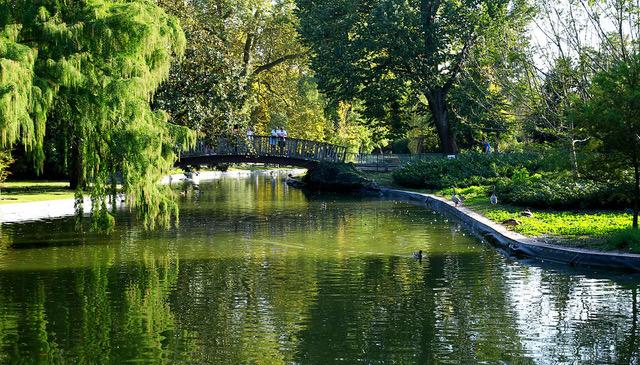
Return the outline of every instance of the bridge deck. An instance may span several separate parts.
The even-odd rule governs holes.
[[[290,165],[307,167],[322,161],[337,162],[344,162],[346,158],[346,147],[327,143],[293,138],[280,139],[268,136],[255,136],[250,138],[238,137],[220,137],[213,143],[207,143],[199,141],[194,149],[181,155],[180,159],[177,163],[178,166],[214,164],[219,163],[228,163],[257,162]]]

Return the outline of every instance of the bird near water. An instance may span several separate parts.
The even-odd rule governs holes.
[[[490,203],[493,205],[497,205],[498,203],[498,199],[495,193],[495,191],[494,191],[491,196],[490,199]]]
[[[455,188],[451,197],[451,201],[453,202],[455,207],[458,207],[462,202],[462,201],[458,196],[456,193],[456,192]]]
[[[421,260],[423,256],[422,251],[423,250],[419,250],[419,251],[413,253],[412,256],[414,259]]]

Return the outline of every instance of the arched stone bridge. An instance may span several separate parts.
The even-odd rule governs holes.
[[[194,149],[182,154],[175,166],[182,167],[208,165],[213,165],[221,163],[265,163],[304,167],[309,167],[322,161],[337,162],[344,162],[347,154],[346,147],[321,142],[292,138],[288,138],[284,141],[278,141],[277,137],[263,136],[256,136],[250,138],[240,137],[232,137],[220,138],[214,143],[206,143],[202,141],[198,141]]]

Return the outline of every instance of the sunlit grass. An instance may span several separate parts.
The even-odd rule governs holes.
[[[0,187],[0,204],[10,204],[30,202],[52,200],[69,199],[74,197],[74,191],[69,188],[69,183],[60,181],[21,181],[19,182],[5,182]]]
[[[631,228],[632,215],[621,211],[566,211],[544,210],[532,210],[533,216],[528,218],[520,215],[525,208],[506,204],[490,205],[488,187],[475,186],[462,189],[457,189],[457,193],[465,197],[464,205],[469,208],[482,214],[493,221],[500,223],[508,219],[517,219],[521,224],[511,228],[515,231],[524,235],[534,237],[542,237],[556,243],[573,246],[588,247],[606,250],[617,249],[628,250],[640,253],[640,242],[635,242],[615,240],[621,233]],[[450,197],[453,189],[445,189],[435,193],[444,197]]]

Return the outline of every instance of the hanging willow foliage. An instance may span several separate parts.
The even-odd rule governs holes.
[[[185,47],[185,37],[176,20],[150,1],[84,0],[62,2],[55,0],[0,0],[0,147],[9,148],[20,143],[33,158],[37,169],[41,169],[44,161],[43,143],[45,132],[65,134],[65,144],[78,159],[80,178],[89,185],[93,202],[92,220],[97,228],[109,228],[114,219],[107,213],[107,199],[109,195],[115,196],[115,178],[121,177],[127,202],[139,211],[147,228],[169,225],[173,216],[177,218],[177,207],[170,189],[158,184],[160,178],[172,168],[178,153],[195,144],[195,135],[187,129],[170,124],[166,113],[150,109],[150,103],[155,91],[167,77],[172,59],[181,56]],[[56,130],[46,131],[47,119],[57,117]]]

